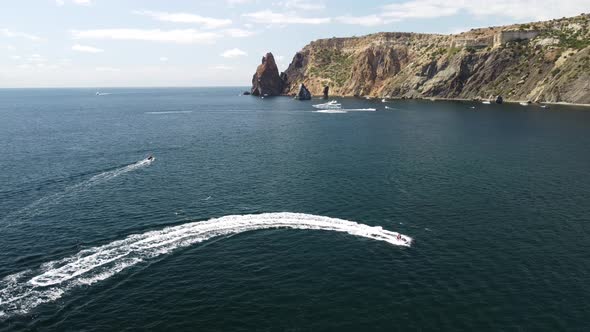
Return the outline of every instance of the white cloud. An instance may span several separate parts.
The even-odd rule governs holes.
[[[234,68],[229,66],[223,65],[216,65],[218,66],[214,66],[213,69],[220,70],[231,70]]]
[[[92,4],[92,0],[71,0],[72,3],[78,5],[88,6]],[[66,4],[66,0],[55,0],[57,6],[63,6]]]
[[[265,10],[261,11],[255,12],[250,13],[242,14],[242,16],[247,18],[256,23],[271,24],[313,24],[313,25],[330,23],[331,18],[327,17],[316,17],[312,18],[308,17],[303,17],[299,16],[294,13],[282,13],[274,12],[270,10]]]
[[[11,59],[16,60],[20,60],[21,58],[21,56],[17,55],[13,55],[12,54]]]
[[[4,49],[8,51],[15,51],[16,49],[17,48],[12,45],[8,44],[9,45],[0,45],[0,49]]]
[[[232,21],[229,19],[220,19],[208,17],[204,17],[199,15],[188,13],[170,13],[166,12],[152,11],[143,10],[141,11],[134,11],[133,14],[148,16],[154,19],[161,21],[179,23],[190,23],[199,24],[206,28],[213,29],[224,27],[231,25]]]
[[[184,44],[211,43],[222,36],[220,34],[212,32],[203,32],[195,29],[167,30],[153,29],[149,30],[145,29],[96,29],[94,30],[75,30],[71,31],[72,37],[76,39],[100,39],[123,40],[149,41],[160,42],[166,42]]]
[[[386,5],[382,7],[383,12],[380,16],[395,20],[430,18],[435,18],[455,15],[461,12],[466,12],[467,14],[479,16],[497,16],[520,20],[530,19],[533,20],[543,20],[565,16],[573,16],[588,11],[588,0],[563,0],[559,1],[549,0],[521,0],[517,1],[509,0],[496,0],[492,2],[485,0],[411,0],[405,2]]]
[[[388,24],[393,22],[396,20],[384,18],[380,16],[376,15],[368,15],[366,16],[341,16],[336,18],[336,22],[337,21],[344,24],[348,24],[366,26],[375,26]]]
[[[454,15],[458,13],[461,7],[461,3],[465,2],[462,0],[453,1],[445,0],[414,0],[406,2],[390,4],[383,6],[384,12],[380,15],[394,20],[398,20],[414,18],[430,18]]]
[[[241,56],[247,56],[247,54],[246,52],[242,50],[237,48],[232,48],[234,49],[227,50],[221,54],[222,57],[229,58],[233,58]]]
[[[226,0],[227,3],[231,6],[236,5],[240,5],[250,3],[254,1],[250,0]]]
[[[104,52],[104,50],[99,48],[77,44],[71,47],[72,50],[80,52],[93,53],[99,53]]]
[[[99,72],[117,72],[122,71],[119,68],[104,66],[100,67],[96,67],[95,70]]]
[[[167,57],[161,57],[158,59],[162,62],[166,62],[169,61],[169,58]]]
[[[283,1],[276,4],[278,5],[288,9],[299,10],[321,10],[326,8],[325,4],[321,3],[315,3],[310,1],[304,0],[286,0],[288,1]]]
[[[45,62],[47,61],[44,57],[39,54],[31,54],[27,59],[27,61],[32,62]]]
[[[242,37],[247,37],[251,36],[255,34],[255,32],[248,30],[237,28],[231,28],[229,29],[225,29],[224,32],[227,35],[231,37],[239,38]]]
[[[14,31],[7,29],[0,29],[0,36],[2,36],[10,38],[22,38],[27,39],[33,41],[40,41],[43,39],[42,38],[35,35],[30,34],[22,32]]]

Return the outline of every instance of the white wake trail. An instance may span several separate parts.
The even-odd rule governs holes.
[[[393,245],[410,247],[412,238],[398,233],[386,230],[379,226],[371,226],[341,219],[305,214],[304,213],[268,213],[253,215],[231,215],[200,222],[193,222],[139,234],[134,234],[122,239],[104,245],[86,249],[66,258],[45,263],[35,270],[28,270],[5,277],[0,283],[0,313],[6,315],[25,314],[40,304],[57,300],[73,288],[82,285],[89,285],[106,279],[122,271],[143,261],[169,253],[175,249],[185,247],[217,237],[257,230],[283,228],[289,229],[316,230],[340,232],[387,243]]]
[[[194,112],[192,111],[152,111],[148,112],[145,112],[145,114],[159,115],[162,114],[186,114]]]
[[[16,219],[31,218],[47,211],[51,207],[57,204],[63,199],[67,197],[70,197],[94,186],[108,181],[121,175],[138,169],[150,165],[154,159],[150,160],[146,158],[137,162],[109,171],[98,174],[82,182],[67,187],[61,191],[41,198],[22,208],[5,216],[2,220],[2,222],[6,221],[10,222]]]

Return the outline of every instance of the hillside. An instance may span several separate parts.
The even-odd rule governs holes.
[[[295,55],[287,70],[280,75],[282,94],[293,95],[297,93],[300,84],[304,83],[313,95],[321,95],[325,85],[330,86],[330,95],[400,98],[487,98],[491,96],[501,95],[507,100],[522,101],[526,100],[537,101],[581,103],[590,104],[590,15],[583,14],[575,17],[534,23],[477,29],[454,35],[403,33],[380,33],[359,37],[321,39],[310,43]]]

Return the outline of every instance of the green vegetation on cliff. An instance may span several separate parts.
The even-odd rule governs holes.
[[[581,15],[576,17],[526,24],[478,29],[455,35],[448,35],[400,33],[380,33],[362,37],[322,39],[311,43],[298,53],[286,72],[284,94],[293,94],[300,83],[304,83],[314,95],[320,95],[325,85],[329,85],[332,94],[352,96],[356,95],[398,98],[487,98],[491,95],[501,95],[510,100],[522,100],[582,103],[590,103],[590,15]]]

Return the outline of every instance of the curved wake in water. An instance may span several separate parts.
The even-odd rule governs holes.
[[[108,181],[121,175],[141,168],[150,165],[153,161],[146,158],[137,162],[112,170],[100,173],[80,183],[70,186],[59,192],[43,197],[19,210],[11,213],[2,218],[2,221],[6,221],[10,219],[17,219],[30,218],[42,214],[49,208],[59,203],[63,198],[77,194],[94,186]]]
[[[18,314],[25,314],[42,303],[52,302],[63,296],[69,290],[80,285],[89,285],[108,278],[127,268],[146,260],[166,254],[178,248],[187,247],[216,237],[225,236],[256,230],[280,228],[318,230],[341,232],[378,241],[382,241],[393,245],[410,247],[413,238],[386,230],[379,226],[374,227],[340,219],[297,213],[266,213],[255,215],[232,215],[201,222],[193,222],[139,234],[134,234],[122,239],[100,246],[85,249],[69,257],[45,263],[35,270],[28,270],[8,276],[0,281],[0,317]]]

